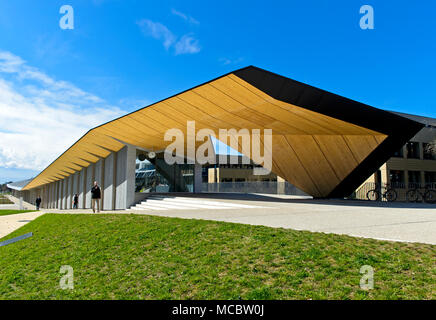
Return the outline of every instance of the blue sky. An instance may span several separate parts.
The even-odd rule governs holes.
[[[30,1],[0,1],[0,116],[0,182],[25,178],[36,173],[47,165],[91,127],[241,67],[254,65],[379,108],[436,117],[436,25],[435,20],[436,4],[432,1],[357,1],[353,0],[333,1],[314,0],[300,1],[145,1],[109,0]],[[363,30],[359,28],[360,8],[364,3],[374,7],[375,30]],[[66,3],[74,7],[74,30],[63,30],[59,27],[60,7]],[[42,129],[41,124],[45,118],[49,123]]]

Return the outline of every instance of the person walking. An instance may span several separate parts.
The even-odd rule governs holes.
[[[40,209],[40,205],[42,200],[40,196],[39,195],[36,199],[35,204],[36,202],[36,210],[39,210]]]
[[[73,209],[78,209],[78,194],[75,194],[73,198]]]
[[[97,212],[100,212],[100,204],[101,194],[101,190],[97,182],[98,181],[94,181],[94,185],[91,190],[92,205],[92,209],[95,214],[96,208],[97,205]]]

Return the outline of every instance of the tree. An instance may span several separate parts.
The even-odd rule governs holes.
[[[9,191],[9,187],[8,189],[7,184],[11,183],[13,182],[7,182],[3,184],[0,184],[0,192],[5,192]]]

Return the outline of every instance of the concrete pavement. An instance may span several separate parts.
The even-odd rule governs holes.
[[[393,241],[412,242],[418,242],[436,245],[436,205],[421,204],[376,202],[345,200],[329,200],[295,199],[285,196],[241,195],[214,195],[203,194],[179,197],[182,201],[197,199],[201,203],[208,201],[221,202],[226,209],[208,209],[196,208],[196,210],[179,208],[174,210],[170,204],[165,210],[137,210],[114,211],[113,213],[129,213],[182,218],[212,220],[291,229],[318,232],[341,234],[359,237]],[[61,211],[67,213],[91,213],[87,210],[73,210]],[[238,207],[233,208],[228,204],[237,204],[250,206],[250,208]],[[59,212],[59,210],[47,210],[53,212]],[[164,200],[161,206],[165,206]],[[110,213],[108,210],[103,213]]]
[[[30,212],[25,213],[0,216],[0,238],[1,238],[9,234],[31,221],[44,214],[44,212],[40,211]],[[9,210],[18,210],[18,205],[0,205],[0,209]]]

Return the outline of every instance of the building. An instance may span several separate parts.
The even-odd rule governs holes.
[[[225,164],[220,163],[219,157],[217,154],[215,164],[206,165],[203,175],[203,182],[212,183],[232,183],[255,182],[272,182],[277,181],[277,175],[272,172],[262,175],[257,175],[253,174],[253,169],[256,167],[261,168],[262,166],[254,163],[251,159],[242,155],[226,155],[226,159]]]
[[[221,164],[218,156],[216,156],[216,164],[205,165],[203,169],[203,192],[215,192],[250,193],[273,194],[288,194],[300,196],[308,196],[308,195],[273,172],[266,172],[260,176],[254,173],[255,168],[261,169],[262,166],[253,162],[251,159],[242,155],[227,155],[225,164]]]
[[[165,158],[172,142],[165,137],[170,129],[181,133],[183,140],[182,147],[189,151],[190,140],[198,148],[204,143],[199,140],[197,131],[191,132],[188,124],[194,122],[198,130],[203,129],[213,131],[217,137],[220,129],[240,131],[246,129],[251,140],[259,139],[258,144],[264,147],[264,154],[271,154],[271,171],[307,194],[319,198],[333,198],[349,196],[396,151],[423,128],[424,124],[403,116],[369,106],[255,67],[251,66],[232,72],[99,126],[90,130],[46,168],[19,191],[25,199],[32,199],[39,194],[43,200],[42,207],[63,209],[71,208],[73,194],[79,194],[79,208],[90,208],[90,191],[93,181],[98,181],[103,188],[102,203],[104,209],[127,209],[138,200],[136,196],[136,159],[145,157],[166,181],[169,192],[200,192],[203,178],[203,165],[197,161],[195,154],[183,153],[184,164],[168,164]],[[237,136],[228,136],[223,142],[229,145],[232,139],[238,140]],[[244,147],[238,142],[237,151],[242,153]],[[246,156],[253,160],[253,150]],[[271,130],[272,134],[267,137],[265,129]]]
[[[11,192],[12,195],[16,197],[22,197],[24,198],[27,194],[30,196],[26,197],[27,201],[33,203],[36,198],[36,194],[31,194],[28,192],[21,191],[26,185],[32,181],[32,177],[31,179],[29,179],[8,183],[7,182],[7,187]]]
[[[398,200],[406,200],[406,194],[407,190],[416,187],[424,189],[426,185],[436,189],[436,152],[430,146],[436,142],[436,119],[401,113],[396,114],[406,117],[423,124],[424,126],[420,131],[400,148],[393,153],[392,157],[368,178],[358,189],[355,196],[360,199],[366,199],[366,195],[368,191],[377,187],[383,189],[388,185],[396,189],[398,196]]]

